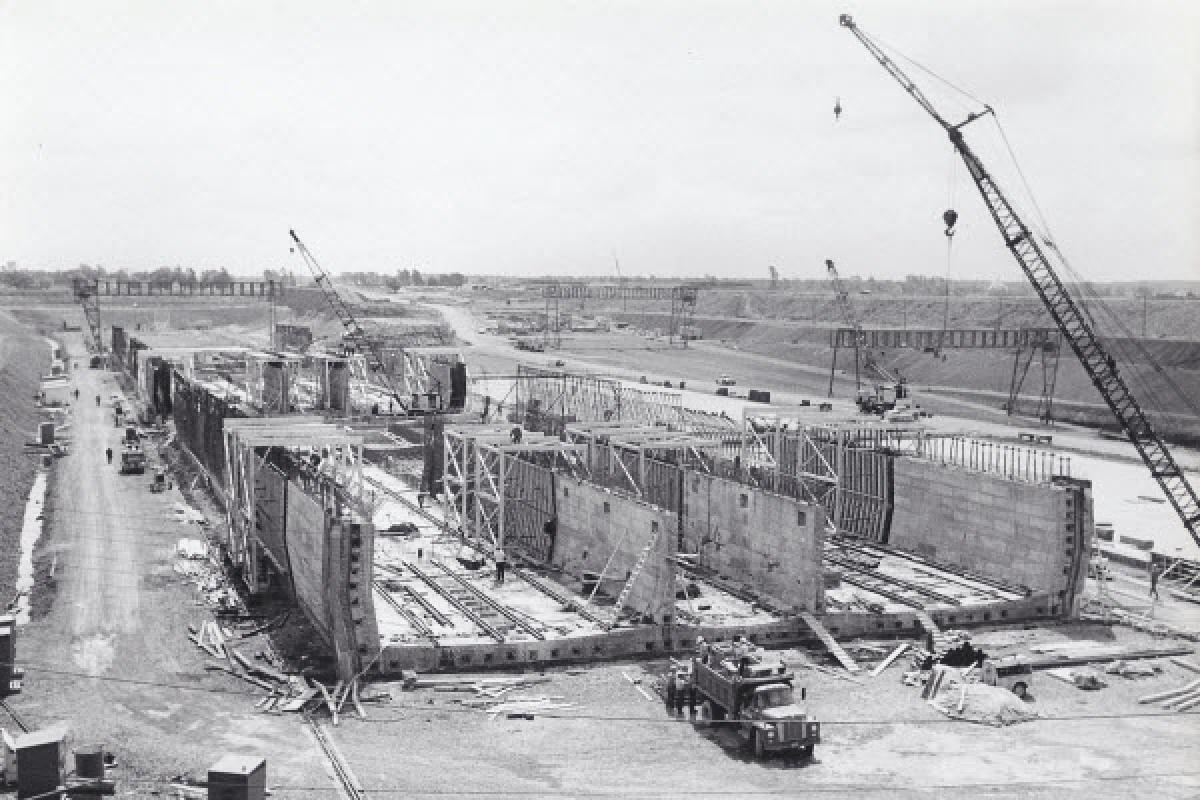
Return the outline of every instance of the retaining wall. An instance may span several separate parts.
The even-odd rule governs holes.
[[[911,458],[897,458],[894,467],[895,484],[893,516],[889,544],[1029,587],[1054,597],[1055,613],[1071,613],[1082,587],[1093,530],[1090,482],[1066,479],[1054,484],[1032,483]]]

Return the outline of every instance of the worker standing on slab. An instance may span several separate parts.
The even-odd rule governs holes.
[[[111,446],[105,450],[107,462],[111,465],[113,457],[113,452]]]
[[[498,586],[504,584],[504,577],[507,564],[506,554],[503,549],[498,545],[495,550],[494,555],[496,570],[496,580]]]
[[[1162,571],[1161,567],[1158,563],[1153,563],[1150,572],[1150,597],[1156,599],[1160,599],[1158,588],[1158,581]]]

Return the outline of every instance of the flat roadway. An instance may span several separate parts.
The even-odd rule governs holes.
[[[204,537],[201,528],[179,523],[174,510],[184,500],[177,489],[157,494],[149,491],[153,467],[144,475],[118,475],[120,429],[113,427],[110,395],[118,389],[113,373],[82,368],[73,373],[81,397],[72,410],[71,454],[54,462],[46,505],[46,524],[37,550],[32,621],[19,633],[16,662],[27,670],[24,691],[8,700],[32,728],[65,721],[76,744],[100,743],[116,754],[121,767],[111,773],[121,794],[146,797],[149,788],[182,773],[203,777],[207,768],[226,752],[259,753],[268,757],[270,783],[333,787],[309,743],[297,715],[273,716],[256,713],[253,703],[264,693],[225,674],[205,672],[206,657],[187,639],[188,627],[213,615],[194,583],[174,572],[176,545],[181,537]],[[67,344],[75,359],[86,363],[79,337]],[[114,449],[114,465],[106,464],[105,447]],[[276,793],[277,797],[311,797],[311,793]]]

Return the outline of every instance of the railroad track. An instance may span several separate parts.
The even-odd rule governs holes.
[[[507,633],[518,626],[484,601],[448,571],[436,574],[427,573],[411,562],[405,561],[403,565],[471,621],[477,627],[498,642],[504,642]]]
[[[419,634],[428,638],[436,645],[438,642],[431,628],[411,610],[400,603],[393,597],[387,587],[380,581],[376,580],[372,583],[376,594],[399,614],[406,619],[409,623]]]
[[[304,717],[340,785],[345,795],[352,800],[365,800],[366,792],[353,774],[338,750],[318,720],[310,715],[305,713]]]

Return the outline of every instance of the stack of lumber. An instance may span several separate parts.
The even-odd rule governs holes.
[[[1158,704],[1165,709],[1183,712],[1200,705],[1200,678],[1179,688],[1144,696],[1137,701],[1141,704],[1147,704],[1151,703]]]

